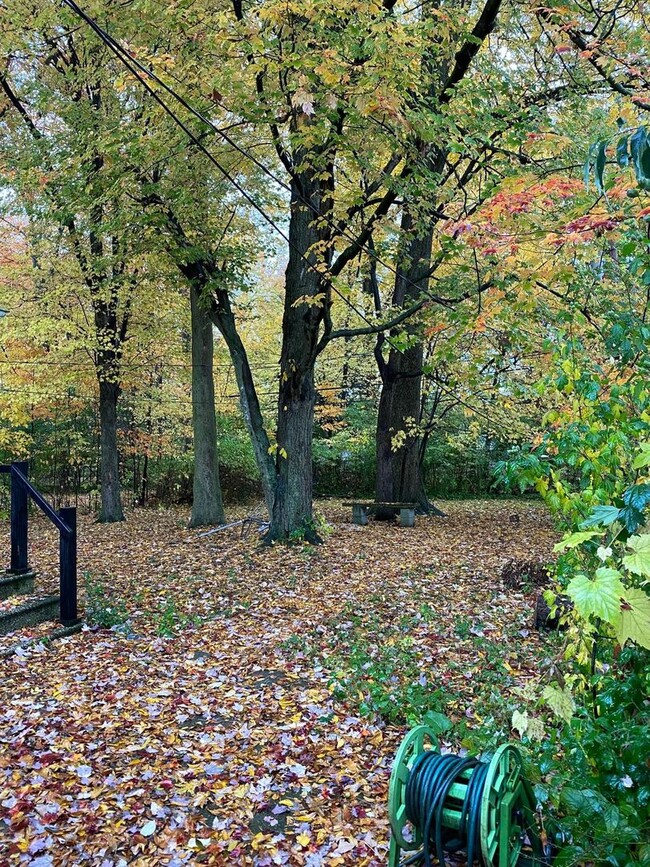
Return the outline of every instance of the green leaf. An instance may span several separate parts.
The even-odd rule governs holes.
[[[542,720],[537,717],[531,717],[528,721],[526,732],[527,737],[531,740],[535,740],[542,741],[545,735],[545,728]]]
[[[650,442],[645,442],[640,444],[641,448],[641,452],[635,458],[632,465],[634,469],[641,469],[650,465]]]
[[[575,709],[575,704],[570,692],[566,689],[562,689],[548,684],[543,690],[542,697],[554,713],[568,723],[572,719]]]
[[[643,127],[639,127],[636,131],[630,138],[630,151],[637,180],[640,185],[645,188],[650,184],[650,149],[648,145],[647,130]]]
[[[626,490],[623,495],[623,499],[626,505],[637,509],[642,513],[650,501],[650,484],[646,483],[642,483],[631,487]]]
[[[646,577],[650,577],[650,534],[645,534],[630,537],[627,541],[627,547],[633,552],[622,558],[623,565],[631,572]]]
[[[541,740],[545,737],[544,723],[537,717],[529,717],[528,712],[515,710],[512,715],[512,728],[517,731],[522,739],[525,736],[532,740]]]
[[[423,724],[428,726],[437,734],[441,734],[452,729],[453,725],[450,719],[443,714],[432,711],[428,711],[423,715],[422,722]]]
[[[582,531],[571,534],[555,545],[553,549],[555,553],[574,548],[587,541],[597,536],[601,535],[601,531],[596,530],[590,531]]]
[[[627,136],[623,136],[618,141],[616,149],[616,158],[619,166],[623,168],[627,167],[629,163],[628,150],[628,141]]]
[[[620,600],[625,591],[621,575],[617,570],[607,567],[598,568],[593,579],[581,574],[577,575],[569,584],[567,588],[567,594],[574,603],[576,610],[585,618],[594,615],[610,623],[618,623],[620,615]]]
[[[620,619],[616,627],[616,637],[622,647],[628,638],[646,648],[650,650],[650,596],[639,588],[631,588],[625,592],[620,609]]]
[[[619,520],[622,522],[629,534],[634,534],[639,528],[644,526],[645,522],[644,513],[635,508],[630,506],[627,506],[620,510]]]
[[[607,526],[611,525],[620,516],[620,511],[617,507],[611,506],[605,506],[601,505],[594,508],[592,512],[580,526],[584,528],[598,525]]]
[[[611,834],[616,831],[620,823],[620,812],[614,804],[607,804],[603,811],[603,818],[607,832]]]
[[[593,816],[601,813],[603,808],[604,798],[596,791],[589,789],[578,790],[570,788],[565,788],[561,793],[561,800],[569,809],[572,812]]]
[[[522,712],[516,709],[512,714],[511,727],[519,733],[520,737],[524,736],[528,727],[529,717],[527,711]]]
[[[604,170],[606,162],[606,153],[607,141],[600,141],[598,146],[595,163],[595,170],[594,172],[596,188],[600,194],[604,194]]]

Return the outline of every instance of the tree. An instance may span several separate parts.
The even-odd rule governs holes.
[[[594,91],[593,81],[573,85],[535,21],[533,10],[514,11],[508,4],[487,2],[474,12],[468,9],[466,23],[451,39],[441,33],[423,46],[420,56],[421,81],[419,91],[427,93],[428,126],[411,134],[412,151],[416,156],[404,193],[392,303],[396,305],[410,304],[427,292],[430,281],[454,284],[455,291],[446,292],[445,306],[458,306],[470,298],[481,309],[481,295],[497,288],[508,274],[493,259],[496,250],[490,250],[487,259],[470,247],[464,257],[456,241],[471,224],[468,220],[490,199],[507,177],[547,173],[559,155],[551,151],[539,159],[530,143],[557,127],[558,107],[567,112],[576,96]],[[423,414],[422,378],[425,371],[421,327],[410,323],[404,336],[393,343],[386,359],[384,351],[390,346],[382,335],[378,340],[376,355],[382,379],[382,393],[378,416],[376,498],[381,501],[415,501],[424,512],[431,508],[423,486],[421,468],[430,429]],[[521,41],[521,32],[533,27],[543,41],[532,59]],[[504,59],[518,57],[516,68]],[[447,4],[445,10],[460,12],[453,4]],[[471,38],[465,42],[463,33],[471,28]]]
[[[268,123],[280,164],[286,173],[290,210],[277,421],[272,516],[269,539],[283,538],[300,529],[311,534],[311,441],[315,401],[314,366],[319,353],[335,338],[377,333],[398,324],[426,302],[420,291],[409,310],[382,322],[372,322],[358,328],[334,329],[331,314],[336,280],[348,263],[364,251],[375,226],[386,217],[413,171],[411,162],[413,137],[404,134],[411,124],[403,112],[413,107],[402,95],[418,83],[411,71],[412,49],[405,59],[395,46],[426,43],[434,29],[430,18],[410,21],[392,15],[394,5],[363,4],[352,20],[344,8],[299,14],[273,2],[246,12],[238,2],[233,4],[234,21],[222,15],[217,29],[219,42],[236,45],[234,62],[239,63],[240,45],[243,49],[251,76],[233,93],[232,78],[214,77],[215,89],[225,103],[232,102],[250,123]],[[460,39],[458,70],[452,69],[448,87],[454,86],[475,53],[476,33]],[[361,174],[361,194],[354,197],[336,196],[347,166]],[[364,133],[380,117],[380,132],[371,145]],[[449,26],[461,33],[464,23],[461,16]],[[250,83],[254,87],[255,99],[242,92]],[[374,68],[384,66],[387,71],[378,81]],[[200,30],[196,38],[208,42],[213,37]],[[382,90],[376,98],[366,96],[379,86]],[[405,228],[412,226],[412,216],[406,216]]]
[[[394,2],[358,4],[353,17],[344,3],[298,10],[272,0],[247,9],[238,1],[216,7],[199,2],[188,8],[141,1],[144,25],[136,35],[126,19],[113,22],[137,42],[119,56],[132,75],[138,56],[159,75],[138,118],[141,130],[132,158],[131,195],[146,208],[147,218],[173,242],[172,257],[227,343],[237,375],[242,410],[252,438],[271,516],[270,541],[302,530],[314,538],[311,516],[311,445],[316,397],[315,368],[319,357],[333,340],[380,334],[376,355],[384,384],[378,429],[380,475],[377,494],[385,499],[423,499],[419,472],[423,431],[421,427],[422,328],[412,317],[433,309],[458,306],[497,285],[494,264],[443,231],[448,222],[470,217],[514,170],[546,171],[556,157],[537,159],[527,146],[531,129],[545,129],[545,107],[575,92],[550,39],[530,55],[527,29],[540,30],[533,12],[489,0],[478,11],[455,2],[411,11]],[[161,110],[172,95],[160,81],[175,83],[203,113],[181,122],[191,144],[193,172],[197,150],[211,163],[210,184],[219,176],[244,196],[249,221],[255,209],[287,241],[281,349],[275,437],[268,435],[237,319],[237,280],[243,269],[231,265],[234,232],[225,240],[211,219],[206,232],[198,232],[187,201],[206,202],[194,185],[180,195],[177,186],[184,172],[161,172],[145,163],[161,164],[151,143],[171,129]],[[336,300],[354,311],[363,324],[335,326]],[[352,263],[359,262],[368,282],[353,288],[343,278]],[[286,233],[275,209],[278,188],[288,194]],[[175,63],[185,71],[181,86],[168,74]],[[393,449],[395,434],[409,429],[399,454]],[[160,30],[161,16],[168,39],[164,45],[151,34]],[[381,302],[382,286],[392,284],[391,303]],[[217,120],[238,131],[233,136],[216,127]],[[276,157],[270,169],[267,137]]]
[[[191,318],[192,396],[194,463],[192,514],[190,520],[190,527],[225,523],[225,515],[219,478],[217,452],[217,434],[213,366],[214,352],[212,323],[201,303],[201,297],[192,286],[190,290]]]
[[[5,97],[4,112],[5,136],[4,163],[35,233],[48,221],[54,231],[51,239],[61,255],[71,258],[89,302],[93,343],[88,346],[98,382],[101,450],[101,521],[124,520],[120,492],[117,435],[117,407],[121,386],[121,362],[130,322],[134,292],[142,276],[143,262],[137,222],[119,189],[121,177],[118,155],[120,143],[111,137],[114,120],[125,111],[111,87],[105,87],[103,64],[108,59],[71,31],[52,24],[41,31],[24,28],[23,9],[12,6],[9,22],[17,30],[22,26],[22,39],[15,45],[5,70],[0,74],[0,87]]]
[[[147,145],[144,123],[147,94],[120,84],[121,68],[110,61],[112,55],[75,27],[59,26],[58,15],[36,16],[31,28],[23,28],[22,44],[16,48],[0,81],[11,112],[5,111],[13,152],[7,152],[6,162],[11,174],[10,180],[32,222],[32,243],[45,219],[66,233],[55,235],[59,254],[70,255],[81,276],[84,291],[75,295],[83,311],[88,300],[93,324],[86,349],[92,359],[98,381],[101,453],[101,521],[122,520],[124,516],[120,499],[117,407],[122,388],[124,350],[139,292],[147,291],[157,279],[151,256],[157,252],[156,238],[136,208],[142,176],[141,161]],[[224,520],[218,476],[212,364],[212,330],[201,304],[191,304],[195,357],[193,367],[194,418],[196,439],[195,505],[191,523],[218,522]],[[154,174],[161,173],[168,150],[165,142],[154,155]],[[22,4],[13,4],[11,23],[21,20]],[[34,179],[35,166],[41,168],[41,176]]]
[[[244,415],[251,431],[261,474],[273,503],[269,539],[286,537],[299,528],[311,535],[311,441],[315,399],[314,367],[317,356],[334,337],[348,336],[348,331],[334,332],[330,316],[333,291],[332,280],[358,252],[359,245],[370,237],[371,227],[365,225],[333,264],[333,246],[330,241],[333,206],[334,157],[342,129],[343,115],[330,106],[326,120],[326,140],[314,146],[308,100],[302,100],[301,77],[298,71],[310,31],[300,17],[289,12],[290,25],[299,27],[304,42],[292,45],[279,61],[285,72],[278,87],[270,94],[264,82],[272,71],[254,72],[260,46],[250,45],[248,59],[258,100],[248,114],[248,121],[266,123],[268,98],[282,106],[292,94],[294,98],[284,125],[289,141],[284,146],[276,123],[270,125],[280,163],[289,174],[290,208],[289,233],[289,260],[285,274],[285,296],[279,396],[274,467],[268,457],[271,448],[263,423],[248,361],[236,329],[232,301],[221,268],[215,264],[211,249],[197,256],[182,224],[163,198],[153,192],[148,203],[159,207],[166,215],[168,227],[185,255],[181,266],[189,280],[209,286],[212,297],[211,316],[228,343],[238,377]],[[226,28],[240,31],[237,40],[250,38],[240,5],[234,4],[234,20],[227,21]],[[375,212],[374,220],[385,214],[395,198],[395,192],[386,193]],[[339,27],[325,17],[325,36],[337,36]],[[370,3],[368,14],[372,21],[383,17]],[[348,209],[348,220],[361,211],[359,205]],[[340,240],[347,224],[347,219],[334,234]],[[214,37],[200,30],[199,42]],[[381,177],[368,195],[381,190]],[[399,160],[390,160],[388,168],[391,172]],[[387,326],[370,325],[370,333]],[[274,40],[277,34],[270,30],[269,39]],[[183,10],[184,26],[189,17]]]

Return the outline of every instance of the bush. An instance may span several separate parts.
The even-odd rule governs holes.
[[[622,651],[616,674],[598,677],[598,696],[595,706],[585,706],[578,710],[570,721],[552,734],[542,745],[532,764],[541,772],[537,793],[554,807],[559,823],[570,843],[562,848],[555,865],[568,865],[587,861],[623,867],[634,864],[650,865],[650,765],[650,653],[637,647]]]
[[[90,574],[84,573],[84,579],[86,595],[85,604],[85,619],[89,625],[107,628],[123,625],[128,619],[128,613],[123,602],[114,596],[99,579],[93,579]]]
[[[313,446],[314,488],[317,496],[339,496],[372,497],[374,490],[375,469],[376,465],[374,436],[368,431],[357,431],[347,428],[328,439],[315,439]]]

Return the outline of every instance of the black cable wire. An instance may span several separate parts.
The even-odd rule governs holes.
[[[66,367],[85,369],[87,365],[80,361],[73,361],[41,359],[0,359],[0,365],[16,365]],[[125,369],[129,371],[139,368],[150,368],[152,364],[159,363],[166,368],[176,368],[188,370],[203,365],[194,365],[190,363],[168,361],[162,358],[141,362],[129,362],[124,365]],[[360,357],[369,358],[369,352],[348,353],[334,356],[326,355],[323,362],[329,362]],[[255,369],[278,369],[280,364],[279,360],[272,363],[256,364]]]
[[[289,246],[321,280],[326,279],[320,269],[300,250],[293,244],[288,236],[257,202],[221,164],[189,128],[173,111],[147,82],[139,75],[138,70],[133,64],[142,65],[125,52],[123,48],[72,0],[61,0],[65,5],[90,26],[102,41],[142,85],[167,114],[185,133],[200,151],[205,154],[226,179],[282,238]],[[329,278],[326,283],[339,298],[369,326],[374,328],[375,324],[334,286]],[[402,352],[387,336],[385,341],[397,351]],[[145,73],[154,77],[146,68],[142,67]],[[161,85],[171,91],[162,81]],[[406,278],[409,283],[416,284]]]
[[[230,136],[197,109],[175,90],[164,82],[160,77],[131,54],[127,53],[118,41],[99,25],[72,0],[62,0],[66,5],[79,16],[83,18],[109,47],[113,50],[126,65],[125,57],[129,57],[127,61],[153,80],[188,111],[215,132],[234,149],[260,169],[268,177],[286,191],[292,194],[292,188],[279,177],[260,160],[240,145]],[[330,217],[322,213],[319,208],[296,191],[297,198],[319,219],[324,221],[328,226],[352,243],[395,276],[400,276],[407,284],[416,288],[420,288],[415,282],[380,258],[373,247],[359,243],[355,236],[345,231]],[[141,78],[136,75],[137,79],[143,83]],[[439,214],[441,218],[447,215]]]

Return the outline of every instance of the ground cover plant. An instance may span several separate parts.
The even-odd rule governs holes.
[[[378,521],[361,528],[349,522],[348,510],[333,501],[321,506],[332,532],[320,547],[299,543],[262,550],[256,538],[242,539],[238,528],[205,537],[186,528],[187,513],[171,510],[133,512],[126,527],[82,522],[80,565],[90,576],[85,604],[94,610],[96,626],[62,640],[22,647],[3,660],[0,784],[1,819],[9,864],[229,864],[384,865],[388,842],[386,803],[388,778],[395,749],[409,724],[429,713],[446,715],[452,727],[447,735],[456,747],[481,726],[495,738],[510,736],[512,711],[521,705],[520,693],[538,682],[544,663],[555,655],[554,643],[532,630],[533,600],[523,592],[505,588],[500,577],[504,561],[531,555],[548,559],[557,536],[539,506],[504,502],[445,503],[446,519],[421,518],[412,531]],[[36,520],[32,556],[54,580],[56,568],[47,524]],[[102,629],[96,621],[100,586],[103,612],[125,611],[127,618]]]

